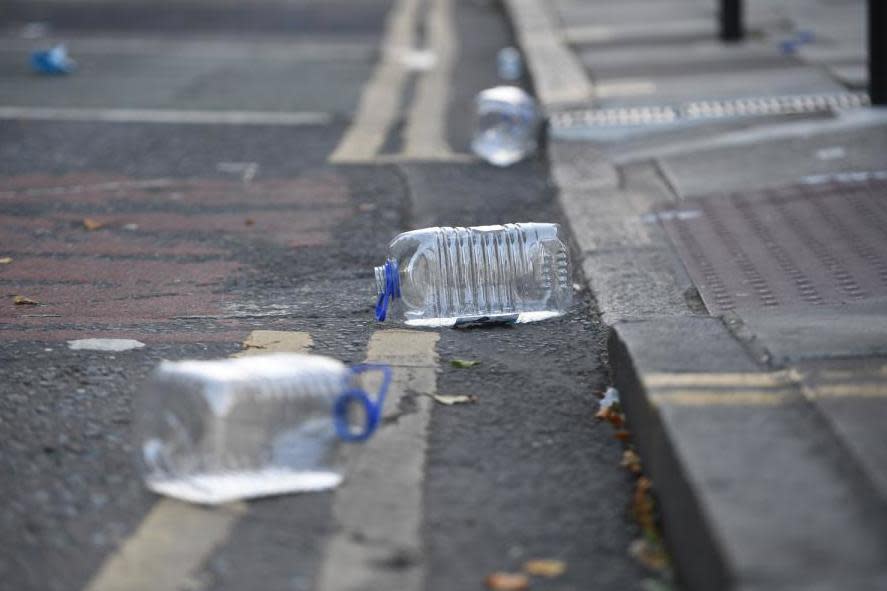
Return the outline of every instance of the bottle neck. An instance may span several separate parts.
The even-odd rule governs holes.
[[[375,282],[378,296],[385,292],[386,279],[385,270],[385,266],[374,266]]]

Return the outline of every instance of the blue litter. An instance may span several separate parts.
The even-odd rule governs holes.
[[[47,50],[34,52],[31,56],[31,64],[35,71],[42,74],[55,75],[69,74],[76,68],[76,64],[73,60],[69,58],[66,47],[60,44]]]

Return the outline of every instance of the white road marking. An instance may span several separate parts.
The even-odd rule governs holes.
[[[419,0],[398,0],[391,12],[386,23],[385,39],[381,58],[363,92],[355,118],[330,158],[330,163],[371,162],[383,144],[387,133],[397,117],[400,99],[407,74],[407,69],[401,56],[415,51],[416,23]]]
[[[178,68],[183,60],[219,61],[246,60],[256,59],[266,63],[270,60],[289,62],[306,62],[341,61],[366,62],[374,47],[368,42],[339,42],[329,39],[318,41],[299,40],[294,37],[270,39],[223,39],[206,36],[201,38],[177,39],[160,36],[134,36],[120,37],[105,34],[94,37],[70,37],[65,43],[72,56],[112,55],[118,57],[162,57],[175,56],[176,62],[169,63]],[[33,51],[34,47],[32,39],[0,38],[0,52],[20,53]]]
[[[452,0],[431,0],[432,4],[427,16],[427,27],[430,49],[437,58],[435,65],[422,75],[418,83],[416,93],[410,109],[404,136],[405,140],[404,154],[409,157],[420,159],[446,157],[452,153],[445,134],[446,110],[449,98],[453,65],[458,53],[453,23],[453,15]]]
[[[329,124],[333,119],[329,113],[313,112],[233,111],[144,109],[109,109],[0,106],[0,119],[25,120],[69,121],[128,123],[180,124],[249,125],[272,125],[293,126]]]
[[[209,508],[187,504],[162,497],[154,506],[135,531],[105,561],[83,591],[176,591],[190,585],[192,578],[215,548],[226,539],[239,517],[245,513],[247,505],[241,502]],[[302,332],[253,331],[244,343],[244,351],[236,355],[252,354],[257,351],[307,353],[313,344],[310,334]]]
[[[594,93],[595,97],[601,98],[625,96],[637,96],[653,94],[657,91],[656,85],[652,81],[644,79],[619,79],[606,82],[598,82],[594,87]]]
[[[398,417],[396,422],[385,425],[363,446],[354,448],[346,481],[336,492],[333,509],[338,528],[328,543],[316,588],[320,591],[355,591],[371,589],[418,591],[424,587],[424,571],[421,560],[421,534],[425,457],[432,396],[436,389],[437,357],[435,347],[439,337],[438,333],[402,330],[386,330],[375,332],[369,344],[368,361],[389,363],[394,369],[394,377],[386,402],[384,416],[391,417],[398,412],[402,400],[412,395],[415,410]],[[392,569],[384,566],[393,562],[403,564],[403,568]]]
[[[139,341],[131,339],[99,338],[88,338],[68,341],[68,347],[73,350],[103,351],[108,352],[121,352],[145,347],[145,344]]]

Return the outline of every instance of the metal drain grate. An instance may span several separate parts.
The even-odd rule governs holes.
[[[846,303],[887,296],[887,171],[872,173],[850,173],[840,176],[812,177],[802,184],[755,192],[705,196],[682,201],[681,216],[664,209],[656,217],[661,220],[710,312],[714,314],[779,306],[809,306]]]
[[[689,121],[749,116],[767,116],[817,113],[852,109],[868,106],[870,102],[867,93],[841,93],[831,94],[766,97],[753,97],[724,100],[711,100],[695,101],[675,106],[648,106],[574,110],[551,114],[550,123],[553,129],[570,129],[578,127],[616,127],[658,125]]]

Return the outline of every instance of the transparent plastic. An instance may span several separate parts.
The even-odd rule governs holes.
[[[404,321],[407,325],[437,327],[493,322],[530,322],[559,316],[567,311],[572,301],[572,271],[568,247],[559,225],[551,223],[521,223],[491,226],[467,227],[434,227],[400,234],[389,244],[389,263],[375,269],[376,288],[382,302],[386,297],[386,272],[395,274],[399,295],[391,296],[388,316]]]
[[[321,490],[335,487],[343,478],[343,460],[331,410],[351,378],[349,369],[339,361],[321,356],[289,354],[276,354],[210,361],[162,362],[136,397],[135,416],[137,460],[147,486],[155,492],[195,503],[216,504],[234,500],[293,492]]]
[[[476,117],[471,147],[474,153],[491,164],[502,167],[509,166],[521,160],[536,150],[538,136],[542,119],[534,99],[521,89],[513,86],[500,86],[482,91],[475,99]]]
[[[497,72],[500,79],[507,81],[512,82],[520,79],[523,73],[523,66],[520,52],[515,47],[506,47],[499,50],[497,54]]]

